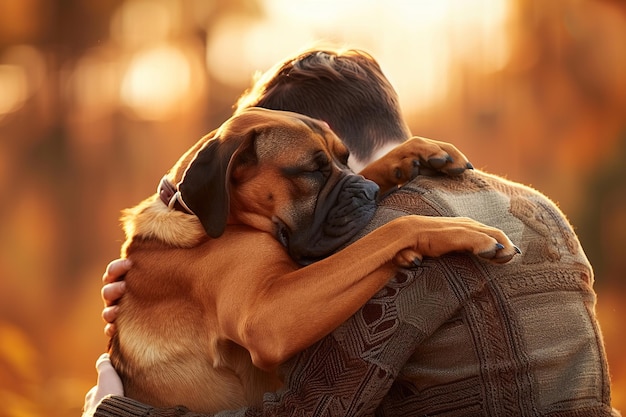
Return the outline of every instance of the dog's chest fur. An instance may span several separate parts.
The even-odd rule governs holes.
[[[168,209],[157,196],[152,196],[133,208],[125,210],[123,217],[126,240],[122,249],[122,255],[131,259],[133,267],[126,277],[127,290],[120,303],[120,314],[117,322],[118,332],[110,343],[111,358],[123,381],[126,395],[151,405],[165,407],[183,404],[194,411],[209,412],[259,404],[264,392],[276,390],[281,384],[276,376],[262,371],[253,366],[248,351],[230,342],[219,341],[211,326],[217,319],[214,307],[194,295],[194,282],[190,279],[193,260],[201,252],[197,247],[208,239],[197,217]]]

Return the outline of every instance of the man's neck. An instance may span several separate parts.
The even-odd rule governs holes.
[[[373,152],[372,153],[369,158],[362,160],[357,159],[352,153],[348,160],[348,166],[356,173],[360,172],[364,168],[369,164],[374,161],[378,159],[400,144],[402,142],[391,142],[382,146]]]

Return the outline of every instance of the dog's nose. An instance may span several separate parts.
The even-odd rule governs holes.
[[[369,201],[374,201],[377,199],[379,192],[379,187],[376,183],[361,176],[357,174],[353,174],[350,178],[346,183],[343,188],[344,192],[352,194],[352,197],[360,200]]]
[[[290,254],[296,261],[302,265],[314,262],[329,255],[345,244],[364,228],[373,216],[376,210],[376,199],[380,190],[377,184],[357,174],[351,173],[342,178],[332,186],[332,191],[323,200],[319,200],[315,211],[314,222],[307,228],[306,232],[291,236],[289,243]]]
[[[364,185],[364,190],[367,199],[376,200],[378,196],[380,189],[378,185],[374,182],[370,180],[364,178],[365,186]]]

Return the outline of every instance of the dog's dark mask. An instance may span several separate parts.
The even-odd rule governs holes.
[[[314,214],[310,223],[292,232],[286,231],[288,235],[287,242],[282,242],[287,248],[291,257],[302,265],[308,265],[330,255],[346,244],[367,225],[375,213],[378,187],[374,182],[367,180],[360,176],[349,173],[344,176],[328,190],[328,194],[318,199]]]
[[[375,212],[378,187],[375,183],[353,173],[345,168],[320,182],[314,210],[300,213],[293,213],[289,226],[278,219],[271,219],[274,223],[274,235],[287,249],[291,257],[302,265],[310,264],[329,255],[347,243],[369,222]],[[242,164],[253,165],[258,161],[254,144],[258,133],[257,129],[247,129],[235,134],[229,132],[227,141],[220,134],[220,130],[200,149],[188,167],[178,187],[183,200],[198,218],[209,236],[215,239],[223,234],[229,217],[230,207],[229,187],[234,168]],[[251,109],[235,117],[246,117],[263,121],[269,110]]]

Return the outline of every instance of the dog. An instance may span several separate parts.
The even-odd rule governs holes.
[[[259,404],[264,392],[275,391],[283,384],[276,371],[278,365],[332,331],[354,313],[383,286],[398,266],[408,266],[425,256],[435,257],[452,251],[467,251],[493,262],[508,262],[518,251],[503,232],[466,218],[407,216],[392,221],[349,245],[350,239],[369,222],[376,209],[376,201],[380,188],[376,183],[350,171],[347,166],[348,150],[324,122],[295,113],[252,108],[238,113],[187,151],[161,181],[158,192],[123,214],[126,238],[121,255],[132,259],[133,267],[126,277],[126,292],[119,305],[118,330],[108,346],[112,362],[122,379],[126,395],[159,408],[182,404],[192,410],[207,413]],[[467,162],[458,151],[415,137],[361,172],[380,183],[384,191],[409,179],[414,173],[414,160],[442,158],[452,152],[459,160],[445,169],[460,170]]]

